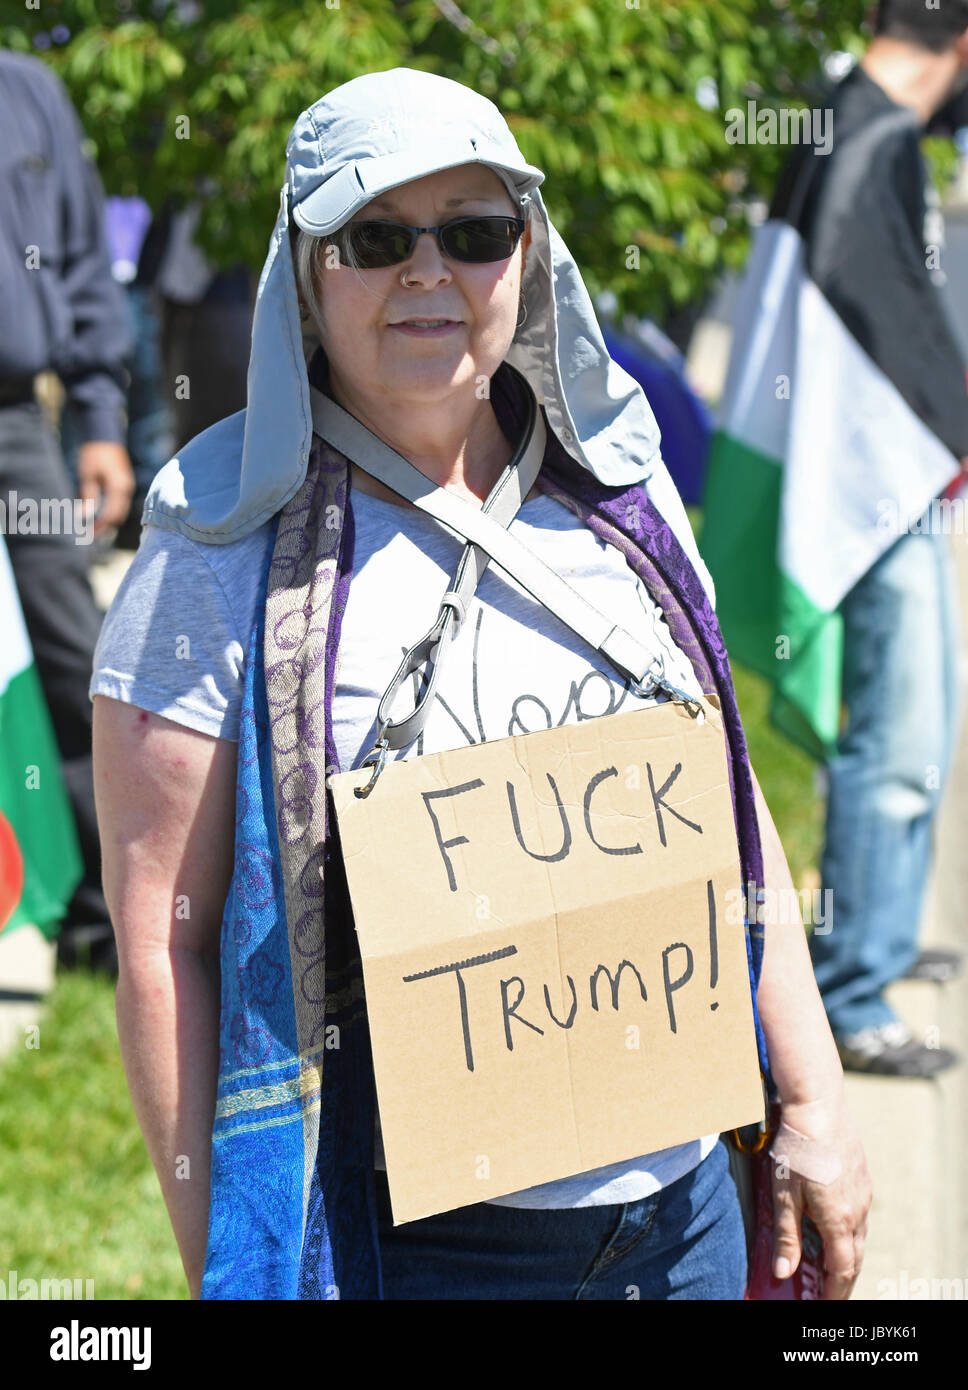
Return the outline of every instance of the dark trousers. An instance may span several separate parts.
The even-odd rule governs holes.
[[[88,695],[94,651],[102,619],[88,579],[90,545],[79,543],[75,534],[17,535],[16,510],[10,506],[9,494],[14,491],[19,498],[54,499],[74,497],[58,441],[42,408],[33,401],[0,407],[0,494],[7,510],[6,541],[40,680],[44,691],[61,757],[65,784],[74,810],[85,873],[66,914],[65,928],[110,924],[101,884],[100,850],[94,800],[91,747],[92,707]]]

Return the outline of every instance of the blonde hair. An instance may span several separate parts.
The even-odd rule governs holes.
[[[304,231],[293,223],[291,247],[295,277],[298,290],[309,311],[317,330],[320,330],[318,291],[318,266],[323,247],[335,244],[330,236],[315,236]],[[356,266],[356,260],[351,247],[347,244],[345,252],[337,246],[337,252],[343,265]]]

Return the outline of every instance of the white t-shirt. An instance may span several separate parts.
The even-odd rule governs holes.
[[[103,623],[89,692],[127,701],[213,736],[237,740],[246,655],[271,528],[268,522],[243,540],[220,546],[198,544],[178,533],[150,527]],[[412,756],[577,722],[655,702],[637,697],[603,658],[492,563],[484,573],[458,636],[446,653],[429,717],[417,744],[394,755]],[[334,740],[341,769],[354,768],[374,744],[377,705],[406,651],[432,626],[459,560],[462,544],[429,516],[353,489],[350,501],[355,527],[353,571],[341,633],[332,706]],[[702,694],[688,658],[676,646],[658,607],[618,550],[598,539],[576,516],[550,497],[542,496],[525,503],[509,529],[598,609],[641,640],[662,650],[669,681],[692,695]],[[688,1173],[713,1149],[719,1135],[709,1135],[666,1150],[492,1200],[499,1205],[545,1209],[638,1201]],[[397,719],[413,708],[414,690],[403,687],[390,714]],[[386,1167],[377,1125],[375,1164]]]

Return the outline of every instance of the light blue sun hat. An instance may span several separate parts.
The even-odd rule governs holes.
[[[360,76],[334,89],[301,114],[290,132],[279,212],[258,286],[247,380],[247,407],[196,436],[156,476],[145,503],[143,522],[177,530],[198,541],[220,545],[242,538],[270,518],[295,494],[305,477],[312,439],[309,386],[289,232],[290,218],[303,230],[318,237],[336,230],[376,196],[412,180],[460,165],[480,163],[494,170],[529,221],[531,237],[521,288],[527,312],[505,358],[526,378],[564,450],[608,486],[646,482],[650,498],[674,532],[713,598],[712,582],[699,555],[680,497],[661,459],[659,429],[642,387],[609,356],[591,301],[575,261],[549,219],[539,189],[545,173],[525,160],[502,114],[490,100],[460,83],[423,71],[399,68]]]

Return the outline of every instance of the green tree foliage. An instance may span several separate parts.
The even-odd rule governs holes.
[[[524,154],[547,173],[542,192],[552,218],[581,266],[591,293],[613,289],[622,312],[662,316],[670,306],[699,299],[719,271],[742,263],[749,242],[744,200],[757,191],[767,196],[786,152],[781,146],[727,143],[725,111],[753,99],[760,107],[815,104],[823,98],[823,56],[861,47],[866,0],[528,0],[400,0],[190,0],[34,0],[27,0],[19,24],[0,26],[0,42],[42,55],[62,76],[93,142],[107,191],[142,194],[157,210],[166,196],[209,191],[198,240],[219,265],[242,259],[258,269],[264,259],[282,180],[286,136],[298,113],[331,88],[364,72],[406,66],[431,70],[472,86],[492,99],[505,114]]]

